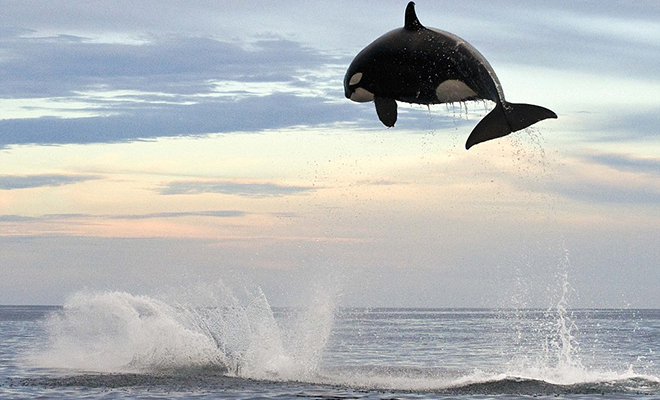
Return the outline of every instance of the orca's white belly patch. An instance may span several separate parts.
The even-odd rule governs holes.
[[[438,101],[444,103],[457,102],[472,98],[477,94],[464,83],[458,80],[447,80],[438,85],[435,91]]]

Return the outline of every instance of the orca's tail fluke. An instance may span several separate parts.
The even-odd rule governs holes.
[[[557,118],[557,115],[551,110],[536,105],[509,103],[503,103],[498,102],[495,108],[482,119],[472,131],[466,143],[466,150],[476,144],[508,135],[509,133],[518,131],[526,128],[539,121],[550,118]]]

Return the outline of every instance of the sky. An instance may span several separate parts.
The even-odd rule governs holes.
[[[397,125],[388,130],[378,120],[372,103],[354,103],[344,98],[342,78],[354,55],[380,35],[402,25],[406,1],[301,1],[273,2],[223,1],[2,1],[0,22],[0,304],[59,304],[78,291],[120,291],[149,295],[172,289],[184,291],[200,282],[229,282],[237,288],[260,285],[272,305],[299,305],[320,291],[332,291],[339,305],[375,307],[552,307],[568,286],[569,307],[660,308],[660,102],[660,3],[653,0],[599,2],[594,0],[415,2],[421,24],[451,32],[470,42],[491,62],[509,101],[542,105],[560,117],[465,151],[467,135],[493,104],[476,102],[428,107],[400,104]]]

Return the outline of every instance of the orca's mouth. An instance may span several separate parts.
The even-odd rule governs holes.
[[[349,99],[351,98],[352,92],[347,88],[345,88],[345,97]]]

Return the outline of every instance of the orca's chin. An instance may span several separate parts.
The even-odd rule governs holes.
[[[358,87],[350,95],[350,99],[355,102],[370,102],[374,100],[374,94],[363,88],[359,87]]]

